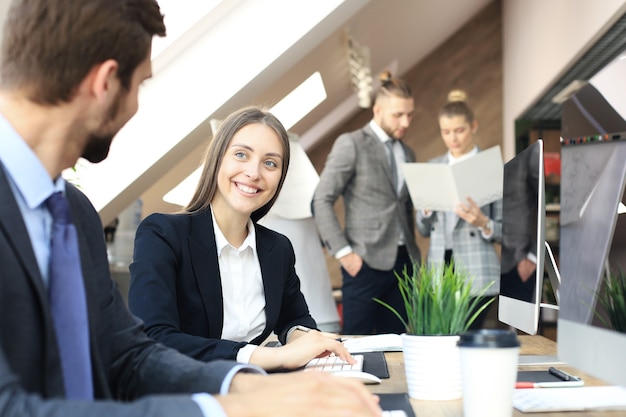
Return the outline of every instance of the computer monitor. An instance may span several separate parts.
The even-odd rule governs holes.
[[[623,54],[593,77],[587,85],[564,103],[562,118],[562,157],[560,232],[560,269],[562,276],[560,311],[557,326],[558,358],[589,374],[611,383],[626,386],[626,335],[609,328],[598,319],[599,304],[596,295],[603,292],[603,279],[606,274],[617,271],[618,266],[626,271],[626,221],[624,214],[618,215],[618,208],[623,201],[626,184],[626,54]]]
[[[543,140],[538,140],[530,145],[505,164],[504,170],[502,227],[501,273],[498,317],[500,321],[526,333],[533,335],[537,333],[540,311],[546,253],[548,254],[548,264],[552,266],[552,254],[545,242],[545,184],[543,150]],[[558,293],[558,280],[553,285]]]

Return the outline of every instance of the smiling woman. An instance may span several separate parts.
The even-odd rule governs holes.
[[[284,236],[258,224],[258,220],[268,212],[276,200],[286,176],[289,160],[289,140],[283,125],[271,113],[255,107],[248,107],[232,114],[221,124],[207,150],[203,169],[195,194],[183,212],[171,215],[153,214],[141,223],[136,233],[134,260],[130,267],[131,277],[128,306],[145,324],[147,333],[155,339],[195,358],[206,361],[219,358],[234,359],[269,369],[301,367],[314,357],[332,352],[352,363],[353,359],[334,334],[307,330],[317,328],[300,289],[300,282],[295,270],[295,257],[291,242]],[[283,346],[275,348],[257,346],[275,332]]]

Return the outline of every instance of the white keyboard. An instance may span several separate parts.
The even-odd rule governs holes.
[[[350,364],[344,361],[338,356],[330,356],[319,358],[314,358],[305,366],[305,370],[317,370],[330,372],[334,372],[346,370],[362,371],[363,367],[363,361],[364,355],[353,355],[353,357],[357,362],[353,364]]]

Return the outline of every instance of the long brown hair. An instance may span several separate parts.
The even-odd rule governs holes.
[[[283,147],[283,160],[281,176],[276,192],[269,202],[251,214],[251,219],[256,222],[268,213],[278,197],[287,173],[290,157],[289,139],[288,134],[281,122],[272,114],[268,111],[255,106],[249,106],[241,109],[231,114],[222,122],[210,143],[205,156],[203,170],[195,192],[189,204],[184,208],[184,212],[192,213],[208,209],[216,193],[218,173],[228,146],[235,134],[244,127],[251,124],[260,123],[265,125],[274,130],[280,139]]]

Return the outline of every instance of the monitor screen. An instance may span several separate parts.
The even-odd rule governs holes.
[[[528,334],[537,334],[544,269],[545,247],[545,184],[543,160],[543,141],[539,140],[530,145],[504,165],[503,199],[501,271],[498,317],[500,321]]]
[[[560,269],[562,277],[560,310],[557,328],[558,354],[559,358],[582,370],[607,382],[626,386],[626,333],[619,332],[599,317],[605,317],[597,297],[605,294],[604,276],[626,270],[626,220],[623,214],[618,214],[620,203],[624,204],[624,191],[626,184],[626,54],[623,54],[593,77],[587,86],[564,103],[562,139],[561,157],[562,161],[560,232]]]
[[[563,279],[561,287],[561,307],[557,329],[558,351],[559,358],[593,375],[626,386],[626,361],[624,357],[626,350],[626,334],[614,331],[600,318],[602,310],[598,298],[605,290],[603,283],[605,275],[626,271],[625,215],[618,215],[619,203],[623,201],[626,173],[626,133],[623,141],[588,145],[564,146],[562,150],[562,179],[561,206],[568,206],[568,211],[561,220],[560,243],[560,269]]]

